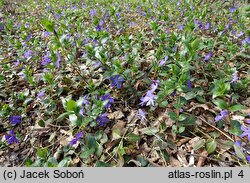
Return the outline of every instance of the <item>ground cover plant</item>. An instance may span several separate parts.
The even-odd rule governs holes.
[[[244,1],[154,0],[127,0],[123,1],[103,0],[67,0],[55,0],[43,1],[37,0],[15,1],[1,0],[0,5],[1,9],[0,20],[0,166],[44,166],[48,167],[79,166],[97,167],[106,166],[153,167],[158,166],[189,167],[196,166],[250,166],[250,66],[250,29],[250,4]]]

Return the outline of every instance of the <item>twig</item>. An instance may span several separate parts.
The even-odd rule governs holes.
[[[200,117],[198,117],[200,120],[213,128],[218,131],[226,137],[233,142],[235,141],[229,136],[225,133],[216,127],[212,125],[202,118]]]

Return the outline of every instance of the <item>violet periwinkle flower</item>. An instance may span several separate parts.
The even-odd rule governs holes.
[[[206,54],[204,60],[207,61],[212,57],[213,53],[211,50],[207,55]]]
[[[30,41],[31,37],[31,34],[28,34],[26,41]]]
[[[92,17],[95,16],[97,11],[95,9],[91,9],[90,12],[90,14]]]
[[[37,98],[42,98],[45,94],[45,90],[43,90],[37,94]]]
[[[10,119],[10,124],[13,126],[20,123],[21,121],[21,117],[20,116],[16,116],[10,115],[9,121]]]
[[[209,30],[211,26],[211,25],[208,21],[205,25],[205,29],[204,27],[205,30]]]
[[[143,122],[147,120],[146,117],[146,115],[147,113],[140,109],[139,109],[136,115],[139,119]]]
[[[250,143],[250,126],[248,127],[244,127],[246,126],[241,125],[241,130],[244,132],[239,136],[242,137],[248,136],[248,140]]]
[[[168,60],[168,56],[166,56],[164,60],[160,60],[159,65],[159,66],[163,66],[166,62]]]
[[[14,131],[15,130],[13,130],[9,131],[9,132],[6,136],[5,134],[5,138],[8,142],[8,144],[19,143],[18,139],[17,139],[15,134]]]
[[[103,95],[101,96],[101,100],[104,101],[108,101],[108,102],[105,107],[108,108],[110,108],[112,103],[114,103],[114,100],[109,93],[105,95]]]
[[[183,30],[185,26],[183,24],[179,26],[178,30],[181,31]]]
[[[224,110],[220,112],[220,115],[217,115],[215,118],[215,122],[217,122],[224,119],[228,114],[229,114],[227,110]]]
[[[235,7],[232,7],[228,10],[232,13],[235,12],[237,8],[237,6],[233,6]]]
[[[55,14],[55,17],[57,21],[60,19],[60,15],[59,14]]]
[[[112,88],[116,86],[119,90],[120,88],[121,90],[122,84],[124,81],[124,80],[123,76],[118,75],[114,75],[109,78],[111,85]]]
[[[233,75],[233,79],[229,82],[232,83],[236,83],[238,80],[239,79],[237,73],[234,73]]]
[[[238,37],[240,37],[244,35],[244,32],[242,31],[239,33],[235,35]]]
[[[148,91],[145,96],[140,99],[142,101],[140,102],[142,103],[138,104],[142,106],[146,104],[146,106],[152,105],[153,106],[154,106],[155,98],[156,100],[156,95],[152,94],[154,93],[150,91]]]
[[[49,57],[50,53],[48,50],[45,56],[43,56],[42,61],[42,65],[45,66],[50,63],[51,63],[51,59]]]
[[[250,37],[246,37],[243,41],[242,39],[242,44],[245,45],[246,44],[250,44]]]
[[[159,80],[152,80],[153,84],[152,82],[151,89],[149,91],[153,93],[153,91],[154,93],[157,88],[158,88],[159,82]]]
[[[24,53],[24,57],[27,59],[32,56],[33,52],[32,50],[29,50]]]
[[[47,31],[45,31],[44,34],[45,37],[47,37],[51,35],[51,33]]]
[[[97,123],[98,122],[100,126],[104,126],[108,123],[108,119],[109,120],[107,116],[109,115],[106,113],[99,115],[97,119]]]
[[[72,139],[69,144],[72,146],[78,142],[76,141],[80,141],[78,140],[83,137],[83,132],[78,132],[75,137],[75,138]]]
[[[195,25],[199,27],[197,28],[200,28],[200,30],[203,26],[202,22],[198,21],[199,20],[194,20]]]
[[[191,91],[192,89],[192,84],[190,80],[188,80],[187,82],[187,86]]]
[[[57,54],[57,59],[56,63],[55,63],[57,68],[61,67],[60,66],[61,57],[59,51]]]

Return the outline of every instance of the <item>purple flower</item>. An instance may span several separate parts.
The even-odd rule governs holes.
[[[246,123],[247,122],[249,125],[250,123],[250,119],[247,119]]]
[[[9,131],[9,134],[5,135],[5,138],[8,142],[8,144],[16,143],[20,143],[19,142],[14,133],[14,130]]]
[[[116,86],[119,90],[120,88],[121,90],[122,84],[124,81],[124,80],[123,76],[118,75],[114,75],[109,78],[111,85],[112,88]]]
[[[69,144],[72,146],[77,143],[77,140],[78,142],[80,138],[83,137],[83,132],[78,132],[75,137],[75,138],[71,140]]]
[[[59,51],[57,54],[57,59],[56,63],[55,63],[57,68],[61,67],[60,66],[61,57]]]
[[[177,94],[176,90],[169,95],[171,96],[176,96]]]
[[[45,94],[45,90],[43,90],[37,94],[37,98],[40,98],[44,96]]]
[[[228,23],[225,28],[223,32],[224,32],[230,28],[232,26],[230,25],[232,24]]]
[[[14,63],[16,67],[17,66],[20,64],[20,60],[18,60]]]
[[[234,144],[240,147],[241,147],[241,141],[236,141]]]
[[[129,25],[129,27],[131,27],[135,26],[135,22],[130,22]]]
[[[21,117],[20,116],[16,116],[10,115],[10,119],[9,117],[10,121],[10,124],[13,126],[20,123],[21,121]]]
[[[51,59],[49,57],[50,53],[48,50],[45,56],[43,56],[42,61],[42,65],[45,66],[51,62]]]
[[[98,25],[95,27],[98,33],[99,32],[103,29],[102,28],[100,25]]]
[[[212,57],[213,53],[211,50],[207,55],[206,54],[204,60],[207,61]]]
[[[164,60],[160,60],[159,65],[159,66],[163,66],[166,62],[168,60],[168,56],[166,56]]]
[[[236,83],[237,82],[239,78],[238,79],[237,73],[234,73],[233,75],[233,79],[229,82],[232,83]]]
[[[215,118],[215,122],[217,122],[223,119],[228,115],[228,111],[226,110],[224,110],[220,112],[220,115],[217,115]]]
[[[233,6],[235,7],[232,7],[228,10],[232,13],[235,12],[237,8],[237,6]]]
[[[242,30],[240,33],[235,36],[240,37],[244,35],[244,32]]]
[[[152,80],[153,84],[152,82],[151,89],[147,92],[152,92],[150,93],[156,92],[154,91],[158,88],[159,80]]]
[[[202,22],[198,21],[199,20],[194,20],[195,25],[199,27],[197,28],[200,28],[201,29],[203,25]]]
[[[31,37],[31,33],[30,35],[29,33],[26,39],[26,41],[30,41]]]
[[[106,101],[107,99],[108,102],[105,107],[108,108],[110,108],[112,102],[113,103],[114,103],[114,99],[111,97],[109,93],[105,95],[103,95],[101,96],[101,100],[104,101]]]
[[[147,113],[140,109],[139,109],[136,116],[143,122],[147,120],[146,117],[146,115]]]
[[[24,57],[27,59],[32,56],[33,52],[32,50],[29,50],[24,53]]]
[[[45,37],[47,37],[51,35],[51,33],[47,31],[45,31],[44,34]]]
[[[183,24],[179,26],[178,30],[181,31],[183,30],[185,26]]]
[[[61,19],[60,18],[60,15],[59,14],[55,14],[56,21],[57,20]]]
[[[192,84],[190,80],[188,80],[187,82],[187,86],[191,91],[192,89]]]
[[[99,115],[97,119],[97,123],[98,122],[100,126],[104,126],[108,123],[108,119],[109,120],[107,116],[109,115],[106,113]]]
[[[90,12],[90,14],[92,17],[96,15],[96,10],[95,9],[91,9]]]
[[[154,104],[156,97],[151,91],[148,91],[145,96],[140,99],[142,101],[140,102],[142,103],[138,104],[142,106],[146,104],[146,106],[152,105],[153,107],[154,105]]]
[[[247,157],[246,155],[246,159],[250,164],[250,155],[248,155]]]
[[[204,27],[205,30],[209,30],[211,26],[211,25],[208,21],[205,25],[205,29]]]
[[[242,125],[241,128],[241,130],[244,132],[239,136],[242,137],[248,136],[248,140],[250,143],[250,125],[247,129],[246,127]]]
[[[242,39],[242,43],[243,45],[247,43],[250,44],[250,37],[246,37],[243,41]]]

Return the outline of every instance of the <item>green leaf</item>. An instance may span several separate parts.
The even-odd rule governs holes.
[[[74,113],[71,112],[66,112],[58,116],[56,120],[59,121],[60,121],[68,116],[69,115]]]
[[[210,154],[215,151],[217,144],[218,143],[214,140],[211,139],[207,141],[206,145],[206,149],[208,153],[209,154]]]
[[[241,135],[243,131],[241,129],[241,123],[236,120],[232,120],[230,129],[229,130],[230,133],[237,136]]]
[[[47,157],[48,149],[49,148],[38,148],[37,151],[37,156],[44,159]]]
[[[70,114],[69,117],[69,119],[71,123],[73,126],[76,125],[77,119],[78,119],[76,115],[74,114]]]
[[[242,150],[238,145],[234,144],[234,149],[237,156],[239,158],[242,160],[245,160],[246,159],[245,152],[244,154]]]
[[[178,130],[178,132],[179,134],[185,131],[185,127],[184,126],[180,126]]]
[[[96,149],[96,141],[95,137],[90,134],[87,134],[85,138],[86,144],[89,149],[93,149],[91,148]]]
[[[154,135],[159,131],[158,128],[152,127],[148,127],[146,128],[140,129],[141,133],[143,134],[150,135]]]
[[[193,148],[195,150],[197,150],[201,148],[205,145],[205,139],[202,139],[200,140],[196,143],[195,144]]]
[[[95,150],[95,148],[87,149],[89,148],[85,149],[83,153],[81,153],[80,157],[84,159],[86,159],[92,154],[94,154]]]
[[[169,113],[168,111],[168,114],[172,120],[177,121],[177,116],[175,112],[170,111]]]
[[[246,107],[242,105],[238,104],[231,106],[229,109],[231,112],[238,111],[246,109]]]
[[[63,161],[62,159],[58,165],[58,167],[68,167],[68,166],[70,159],[71,158],[67,157],[63,159]]]
[[[221,109],[227,109],[228,105],[227,102],[223,101],[225,100],[219,99],[216,99],[212,100],[213,103]]]
[[[54,30],[54,26],[52,22],[48,20],[43,20],[41,21],[43,25],[48,32],[53,32]]]
[[[191,47],[193,51],[195,51],[199,49],[200,43],[200,41],[197,37],[195,40],[191,42]]]
[[[146,167],[148,164],[149,163],[148,160],[144,159],[144,157],[140,155],[137,156],[137,161],[138,161],[141,163],[141,167]]]
[[[126,140],[127,140],[131,142],[135,142],[139,140],[140,140],[140,139],[139,135],[137,135],[133,133],[130,133],[126,135]]]
[[[69,100],[67,103],[67,111],[74,111],[76,109],[77,105],[75,101],[73,100]]]
[[[97,161],[95,165],[95,167],[113,167],[108,163],[106,163],[102,161]]]
[[[116,140],[121,138],[122,134],[121,136],[121,130],[117,128],[114,128],[112,131],[112,140]]]
[[[185,120],[180,122],[180,125],[183,126],[191,126],[195,125],[196,119],[196,117],[192,115],[193,116],[188,116]]]
[[[58,166],[58,162],[57,161],[54,157],[50,157],[47,162],[47,166],[50,167],[57,167]]]

